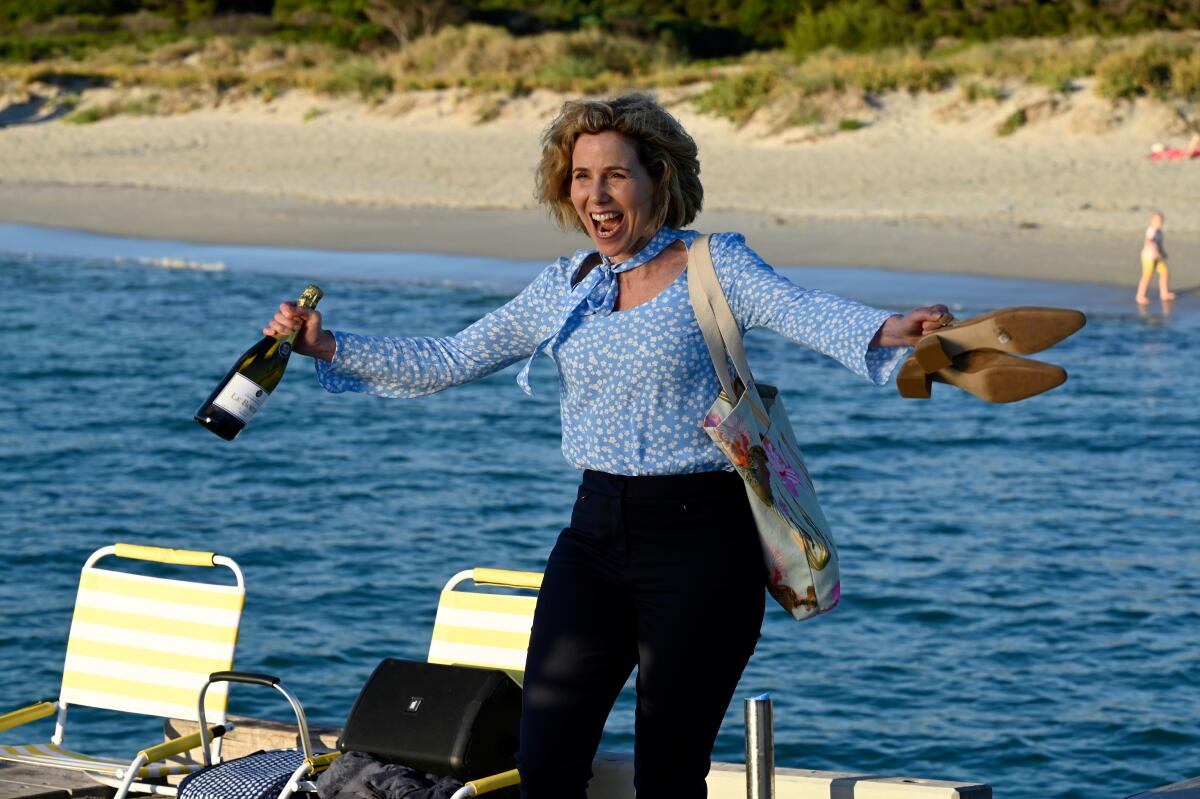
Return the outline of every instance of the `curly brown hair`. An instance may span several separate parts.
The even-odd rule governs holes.
[[[564,103],[559,114],[542,135],[542,153],[536,176],[536,196],[562,229],[574,227],[586,233],[586,228],[574,209],[570,197],[570,186],[573,150],[579,135],[615,131],[627,137],[634,143],[640,163],[655,182],[654,201],[656,212],[656,227],[666,224],[674,228],[684,227],[693,221],[702,206],[703,198],[697,145],[678,120],[651,97],[641,94],[628,94],[608,100],[574,100]]]

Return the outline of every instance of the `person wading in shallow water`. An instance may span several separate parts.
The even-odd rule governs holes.
[[[568,101],[544,134],[536,193],[555,220],[589,235],[591,245],[553,263],[514,299],[458,333],[444,338],[372,337],[324,329],[320,313],[284,302],[263,332],[271,335],[299,331],[294,351],[316,358],[318,379],[327,390],[406,398],[430,394],[524,362],[517,381],[527,392],[529,362],[544,352],[558,365],[563,455],[584,473],[571,516],[549,556],[533,624],[525,674],[519,762],[522,796],[528,799],[583,799],[606,717],[632,669],[637,668],[635,785],[642,798],[704,798],[712,748],[725,711],[758,637],[764,610],[765,566],[742,482],[700,426],[720,387],[691,306],[684,275],[688,248],[699,233],[685,229],[702,207],[697,146],[675,118],[647,96],[629,95],[605,101]],[[735,233],[717,233],[710,242],[717,275],[742,330],[764,327],[834,358],[859,375],[881,386],[920,335],[940,326],[944,305],[896,315],[820,291],[802,289],[775,272]]]
[[[1147,292],[1151,279],[1157,270],[1159,277],[1159,296],[1161,301],[1166,302],[1175,299],[1177,295],[1168,289],[1169,274],[1166,262],[1163,228],[1165,223],[1165,214],[1156,211],[1151,216],[1144,237],[1141,254],[1142,274],[1135,297],[1136,302],[1143,305],[1149,303]]]

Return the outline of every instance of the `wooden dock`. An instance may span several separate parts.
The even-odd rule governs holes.
[[[0,769],[0,799],[109,799],[114,793],[114,789],[101,785],[81,773],[60,769],[51,769],[22,765],[11,765]]]
[[[804,769],[776,768],[776,799],[991,799],[992,791],[989,785],[886,775],[814,771]],[[19,766],[0,768],[0,799],[109,799],[114,791],[74,772]],[[233,716],[230,720],[236,725],[223,742],[223,758],[234,758],[259,750],[298,746],[295,724]],[[593,766],[595,774],[589,790],[589,799],[633,799],[631,755],[600,752]],[[742,764],[714,762],[708,780],[710,799],[741,799],[746,796],[745,770]],[[338,729],[314,727],[311,731],[314,747],[327,750],[335,747]],[[196,730],[195,724],[187,722],[166,722],[164,732],[168,738]],[[1145,799],[1200,799],[1200,795],[1147,794]]]

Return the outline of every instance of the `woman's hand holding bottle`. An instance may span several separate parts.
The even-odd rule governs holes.
[[[331,362],[335,354],[336,344],[333,334],[322,327],[322,314],[313,308],[298,306],[296,302],[282,302],[274,317],[263,330],[264,335],[275,336],[296,334],[292,348],[297,353]]]
[[[324,294],[318,286],[309,284],[301,294],[298,303],[285,303],[276,317],[264,330],[265,337],[243,353],[193,416],[197,422],[226,440],[233,440],[261,408],[281,380],[293,349],[301,347],[300,334],[305,333],[305,355],[318,351],[314,344],[328,338],[328,358],[332,359],[336,344],[331,333],[321,330],[320,315],[314,308]]]

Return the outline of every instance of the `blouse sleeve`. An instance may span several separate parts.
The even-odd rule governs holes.
[[[712,236],[712,255],[732,311],[743,330],[764,327],[837,360],[853,372],[878,385],[885,385],[891,373],[908,352],[908,347],[869,347],[870,342],[892,312],[858,303],[828,292],[801,288],[777,272],[746,244],[742,234],[726,233]]]
[[[487,376],[529,356],[545,335],[554,318],[554,286],[563,266],[561,262],[546,269],[516,297],[453,336],[409,338],[366,336],[334,330],[336,349],[332,361],[315,360],[318,380],[326,390],[336,393],[351,391],[392,398],[411,398],[430,394]]]

